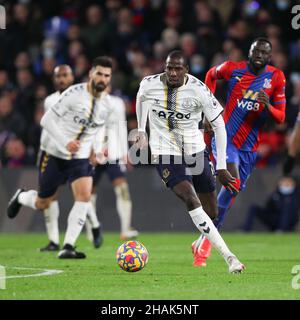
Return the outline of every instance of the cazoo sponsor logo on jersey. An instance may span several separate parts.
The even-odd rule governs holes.
[[[243,94],[244,94],[242,99],[241,100],[237,99],[237,101],[238,107],[244,110],[251,111],[259,111],[260,102],[257,102],[257,97],[259,92],[254,92],[251,90],[247,90],[249,91],[244,91]]]
[[[158,111],[154,109],[153,108],[153,113],[157,115],[160,118],[168,119],[172,118],[181,119],[190,119],[191,113],[185,114],[179,112],[171,111]]]
[[[79,117],[80,116],[74,116],[73,121],[78,124],[82,125],[86,127],[94,128],[98,126],[96,123],[91,120],[87,120]]]

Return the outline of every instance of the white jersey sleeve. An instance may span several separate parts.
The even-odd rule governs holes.
[[[143,103],[146,99],[146,94],[144,85],[144,81],[143,80],[140,84],[140,85],[136,98],[136,111],[138,127],[138,131],[145,132],[146,130],[146,126],[149,109],[148,105],[144,103]]]
[[[51,109],[57,116],[61,117],[65,115],[68,112],[69,108],[72,104],[72,95],[70,92],[71,89],[68,89],[62,93],[59,99],[56,104],[52,105]]]
[[[44,110],[45,112],[49,110],[51,107],[57,103],[60,97],[60,92],[58,91],[55,92],[45,98],[44,105]]]
[[[41,149],[54,156],[64,159],[80,159],[89,158],[93,146],[93,142],[99,129],[105,125],[112,111],[113,107],[106,93],[102,92],[98,97],[94,97],[88,92],[87,83],[80,83],[70,87],[60,96],[59,101],[47,111],[53,114],[56,122],[54,126],[56,127],[55,132],[48,127],[48,131],[50,140],[42,141]],[[73,155],[66,149],[65,142],[74,140],[80,140],[80,149]],[[43,121],[43,125],[47,127],[46,121]],[[63,140],[63,146],[62,144],[60,140]]]
[[[215,136],[217,153],[216,166],[216,170],[227,169],[226,161],[226,157],[227,137],[224,120],[221,114],[223,112],[223,108],[218,101],[204,83],[200,90],[201,98],[201,103],[203,108],[203,112],[208,121],[211,123]]]
[[[206,85],[202,83],[204,85],[200,88],[199,92],[200,96],[200,102],[203,108],[203,112],[205,116],[208,120],[210,122],[214,121],[223,111],[223,107],[221,105]]]
[[[109,161],[121,159],[127,156],[128,150],[128,137],[126,115],[126,110],[125,105],[122,99],[116,96],[109,95],[113,106],[111,114],[108,121],[107,128],[107,139],[108,157]]]

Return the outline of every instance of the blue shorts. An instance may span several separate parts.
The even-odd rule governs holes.
[[[170,162],[165,164],[162,160],[164,156],[160,156],[155,165],[158,172],[162,180],[168,188],[172,189],[179,183],[185,180],[189,181],[193,184],[195,189],[197,193],[210,193],[216,190],[216,184],[215,177],[212,164],[209,160],[209,155],[207,151],[199,153],[193,156],[199,157],[201,159],[201,163],[202,169],[200,174],[194,174],[191,170],[189,175],[189,169],[194,167],[181,158],[181,164],[177,164],[178,157],[170,156]]]
[[[111,182],[112,181],[120,177],[124,177],[126,170],[126,166],[123,164],[118,164],[120,163],[113,164],[108,163],[101,165],[97,165],[95,168],[93,179],[93,186],[96,186],[104,173],[106,172]]]
[[[244,151],[237,149],[237,147],[232,143],[228,140],[227,141],[227,147],[226,154],[227,152],[226,162],[229,163],[235,163],[239,171],[240,178],[241,182],[240,190],[244,190],[246,186],[246,183],[252,172],[255,166],[257,155],[257,153],[252,151]],[[215,160],[217,155],[216,150],[215,140],[213,137],[212,142],[212,150]]]
[[[93,175],[93,168],[88,159],[76,159],[66,160],[58,158],[48,154],[44,151],[42,151],[39,164],[39,187],[38,196],[41,198],[47,198],[55,194],[56,191],[59,186],[64,184],[67,182],[71,183],[77,179],[83,177],[88,177]]]

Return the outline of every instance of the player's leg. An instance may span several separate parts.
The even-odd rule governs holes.
[[[224,187],[222,186],[217,198],[217,203],[218,211],[217,216],[214,220],[215,226],[219,229],[221,226],[229,209],[230,209],[234,202],[237,195],[232,193]],[[193,248],[194,256],[196,256],[194,265],[202,266],[206,266],[206,260],[210,255],[211,249],[211,245],[207,238],[202,235],[201,234],[200,238],[193,243]],[[233,177],[240,179],[239,170],[238,171],[239,161],[239,157],[238,152],[234,146],[228,143],[227,148],[227,158],[228,156],[227,168]],[[212,144],[214,156],[216,157],[215,144]]]
[[[218,194],[217,200],[218,210],[218,215],[214,222],[218,230],[222,225],[224,221],[226,215],[229,210],[233,204],[236,198],[237,194],[231,192],[223,186],[222,187]],[[227,152],[227,168],[231,175],[236,178],[240,181],[240,177],[239,170],[240,163],[239,150],[228,140],[226,154]],[[212,148],[213,154],[216,160],[216,148],[214,139],[212,143]]]
[[[96,205],[97,201],[97,185],[100,180],[103,173],[105,171],[106,165],[99,165],[95,167],[93,177],[93,184],[91,198],[91,204],[89,208],[85,225],[87,236],[90,241],[93,242],[95,248],[99,248],[102,244],[103,242],[102,227],[100,221],[98,220],[97,213],[97,209]]]
[[[229,265],[229,272],[239,272],[245,268],[230,251],[210,218],[204,210],[198,197],[192,182],[192,177],[187,174],[186,165],[180,165],[172,163],[167,164],[164,162],[162,157],[159,158],[159,163],[156,167],[162,179],[168,187],[172,189],[175,194],[184,202],[195,225],[199,231],[207,237],[224,258]]]
[[[222,186],[217,198],[218,209],[218,213],[217,217],[214,221],[215,224],[218,229],[220,229],[229,210],[232,206],[233,205],[236,198],[237,194],[231,192],[223,186]],[[232,176],[240,180],[239,167],[239,162],[237,159],[236,162],[228,162],[227,164],[227,168],[229,172],[230,172]]]
[[[40,249],[41,252],[56,251],[60,250],[59,249],[59,230],[58,223],[59,211],[59,207],[57,199],[58,196],[57,191],[53,196],[50,204],[47,208],[43,210],[45,221],[46,229],[49,241],[49,243],[44,247]]]
[[[75,201],[73,206],[69,214],[68,221],[67,230],[65,235],[64,244],[63,250],[59,252],[59,258],[66,259],[72,258],[79,259],[86,257],[84,253],[79,252],[75,251],[74,245],[85,223],[87,214],[91,205],[90,201],[92,188],[92,178],[93,170],[90,164],[88,159],[76,159],[68,161],[68,174],[72,189]]]
[[[172,188],[174,192],[186,205],[190,215],[195,225],[202,234],[206,236],[215,248],[217,249],[229,266],[229,272],[241,272],[245,268],[243,264],[241,264],[235,256],[229,249],[223,239],[214,225],[212,221],[204,210],[202,206],[194,188],[190,181],[185,180],[180,182]]]
[[[121,230],[120,235],[121,240],[128,240],[134,238],[138,236],[138,231],[131,227],[132,217],[132,203],[130,195],[130,192],[127,180],[125,176],[126,166],[123,164],[115,163],[117,164],[109,164],[107,169],[107,173],[113,185],[116,198],[116,206],[118,214],[120,221]]]
[[[202,204],[205,211],[213,221],[217,217],[218,213],[217,201],[216,190],[216,183],[215,174],[212,163],[209,159],[209,154],[205,150],[204,155],[204,166],[203,171],[201,174],[193,176],[193,183],[200,201]],[[210,256],[211,252],[211,244],[207,237],[200,235],[200,237],[192,243],[192,251],[194,256],[194,260],[193,262],[194,266],[206,266],[206,259]]]
[[[46,212],[54,209],[54,214],[50,222],[51,226],[50,227],[51,231],[49,237],[51,243],[52,249],[57,250],[59,245],[59,241],[57,219],[58,214],[52,204],[58,187],[61,184],[63,177],[59,169],[61,160],[51,156],[42,151],[39,168],[39,192],[32,190],[25,191],[24,189],[19,189],[8,203],[7,213],[10,218],[14,218],[18,213],[22,205],[27,206],[33,209],[38,209],[43,210]]]

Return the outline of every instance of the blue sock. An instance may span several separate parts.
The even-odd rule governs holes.
[[[217,198],[218,208],[218,216],[215,220],[214,218],[214,223],[218,230],[219,229],[220,229],[224,221],[226,215],[228,211],[231,207],[236,196],[226,189],[227,188],[222,187],[220,192],[219,193]]]

